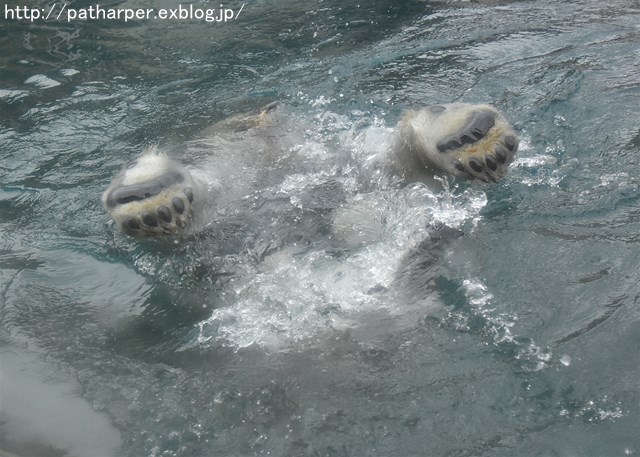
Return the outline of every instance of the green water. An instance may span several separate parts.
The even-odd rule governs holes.
[[[199,19],[99,20],[7,20],[0,4],[0,449],[1,456],[399,456],[623,456],[640,454],[639,172],[640,168],[640,9],[634,1],[361,2],[269,0],[224,3],[238,18],[212,24]],[[198,140],[203,129],[227,117],[279,99],[287,132],[285,173],[267,170],[261,186],[219,213],[203,236],[177,244],[139,243],[119,234],[100,205],[100,196],[116,172],[154,142],[181,161],[207,169],[237,166],[207,151]],[[364,160],[379,148],[404,109],[452,101],[495,104],[512,121],[521,138],[519,154],[506,177],[495,186],[451,181],[447,190],[436,194],[418,185],[398,190],[381,182],[365,187],[359,179]],[[409,279],[429,279],[427,293],[411,304],[398,300],[389,285],[436,220],[461,230],[462,236],[438,247],[434,267]],[[355,203],[374,212],[384,229],[358,246],[346,249],[331,238],[331,222],[339,205]],[[179,8],[175,2],[152,6],[132,0],[100,3],[105,8]],[[57,14],[62,5],[35,1],[28,5]],[[90,8],[91,2],[75,1],[65,8]],[[219,8],[219,3],[195,2],[192,7]]]

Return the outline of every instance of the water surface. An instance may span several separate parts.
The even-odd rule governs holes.
[[[639,278],[640,10],[634,1],[479,1],[306,2],[247,1],[237,19],[218,24],[195,20],[0,22],[0,442],[0,454],[26,456],[514,456],[622,456],[640,453]],[[522,139],[519,154],[506,177],[494,186],[448,180],[438,192],[417,184],[399,189],[383,178],[363,174],[368,157],[382,149],[403,109],[453,101],[494,104],[508,115]],[[137,242],[118,233],[100,205],[100,195],[120,168],[154,142],[185,163],[208,170],[223,169],[244,185],[244,194],[220,210],[203,236],[176,244]],[[223,119],[275,100],[282,102],[275,163],[262,140],[239,136],[256,150],[201,138],[203,130]],[[416,273],[411,264],[429,236],[427,227],[439,221],[462,234],[433,247],[434,260]],[[331,224],[344,209],[359,212],[368,222],[363,233],[346,240],[336,238]],[[147,6],[135,1],[110,1],[100,5],[115,8]],[[402,297],[393,286],[400,275],[411,295]],[[239,11],[243,3],[231,2],[224,6]],[[78,9],[92,4],[80,1],[68,4]],[[49,2],[31,2],[48,10]]]

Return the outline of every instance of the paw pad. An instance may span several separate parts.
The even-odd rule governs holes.
[[[512,161],[518,146],[518,139],[513,129],[500,112],[490,105],[449,104],[431,106],[419,111],[408,112],[399,123],[396,155],[401,171],[411,170],[417,165],[423,167],[428,174],[438,170],[469,179],[477,179],[487,182],[495,182],[501,178]],[[409,179],[413,179],[408,171]]]
[[[475,143],[486,136],[486,135],[495,124],[495,118],[494,114],[489,112],[480,111],[472,114],[468,123],[460,132],[445,139],[437,144],[437,148],[439,152],[443,153],[460,148],[466,145],[470,145]]]
[[[493,146],[493,149],[479,148],[477,151],[467,152],[463,150],[458,153],[459,158],[453,159],[451,163],[461,174],[469,179],[478,179],[487,182],[497,182],[506,171],[506,169],[513,159],[518,146],[518,141],[516,136],[507,136]],[[471,156],[465,162],[464,158],[465,155]]]
[[[193,193],[191,193],[191,201],[184,190],[177,192],[181,195],[170,198],[163,195],[117,205],[112,211],[114,218],[122,230],[129,235],[139,237],[174,235],[180,235],[189,224],[192,216],[192,209]],[[176,192],[176,189],[168,189],[166,193]]]
[[[179,214],[183,214],[185,207],[185,205],[182,199],[178,197],[174,197],[172,200],[172,206],[175,211]]]
[[[511,127],[501,116],[497,111],[479,110],[469,115],[467,120],[463,127],[456,132],[437,143],[437,151],[444,156],[450,156],[450,164],[453,173],[471,179],[477,179],[487,182],[497,182],[504,174],[508,166],[513,160],[518,147],[518,139]]]
[[[195,199],[193,178],[187,170],[163,155],[147,154],[127,164],[122,173],[116,177],[103,196],[104,206],[123,232],[134,237],[160,237],[169,235],[181,236],[191,227],[193,214],[193,204]]]

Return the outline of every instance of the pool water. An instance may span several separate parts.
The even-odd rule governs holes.
[[[372,1],[368,2],[267,0],[223,4],[238,15],[224,23],[192,19],[102,20],[6,19],[0,20],[0,384],[0,456],[252,456],[623,456],[640,454],[640,235],[640,8],[635,1]],[[393,127],[406,109],[447,102],[492,103],[506,114],[520,136],[520,149],[506,176],[496,185],[444,179],[436,189],[418,183],[402,187],[367,166],[373,155],[388,148]],[[100,196],[116,173],[152,143],[189,166],[228,177],[233,186],[201,235],[175,243],[135,240],[119,233],[101,206]],[[279,99],[278,117],[265,136],[249,130],[222,137],[211,134],[211,127],[228,117],[257,109]],[[147,8],[139,1],[101,2],[103,8]],[[36,0],[29,6],[58,11],[61,5]],[[89,8],[90,2],[72,1],[66,8]],[[195,8],[224,8],[200,0]]]

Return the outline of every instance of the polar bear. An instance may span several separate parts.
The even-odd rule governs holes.
[[[386,173],[399,177],[402,182],[425,180],[442,173],[473,180],[495,183],[504,175],[518,148],[519,140],[514,130],[502,113],[489,104],[444,104],[431,106],[415,111],[407,111],[396,126],[391,148],[375,160]],[[103,206],[123,233],[135,237],[183,237],[197,232],[206,222],[206,209],[214,204],[224,188],[234,184],[225,182],[224,173],[217,179],[208,178],[197,170],[186,168],[159,151],[155,146],[149,148],[137,159],[131,162],[115,177],[102,197]],[[269,104],[257,115],[231,118],[221,124],[221,128],[236,130],[248,130],[265,123],[278,104]]]

